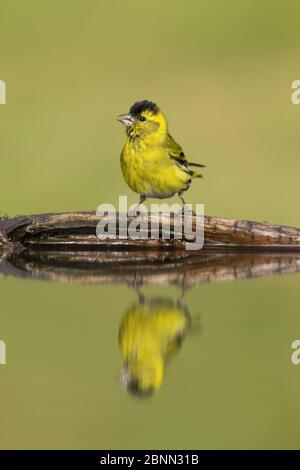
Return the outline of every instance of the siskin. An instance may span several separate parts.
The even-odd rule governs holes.
[[[157,299],[149,301],[140,301],[129,308],[124,317],[121,324],[119,334],[119,343],[124,362],[124,366],[122,372],[122,381],[130,393],[143,397],[149,396],[160,388],[164,377],[166,363],[167,363],[180,347],[182,341],[190,325],[190,321],[185,308],[181,307],[166,299]]]
[[[204,167],[205,165],[188,162],[181,147],[169,133],[167,120],[156,104],[147,100],[137,102],[131,106],[128,114],[119,115],[117,119],[125,125],[127,137],[126,142],[121,154],[121,167],[125,181],[132,190],[140,195],[140,205],[149,197],[163,199],[178,194],[183,204],[185,204],[183,193],[189,188],[193,178],[202,176],[201,174],[190,169],[190,167]]]

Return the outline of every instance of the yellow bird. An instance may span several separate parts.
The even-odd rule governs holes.
[[[148,396],[158,390],[162,383],[165,371],[166,364],[180,347],[182,341],[190,325],[190,320],[186,310],[183,306],[177,305],[167,299],[154,299],[150,301],[141,300],[129,308],[124,317],[121,324],[119,334],[119,342],[124,362],[124,367],[122,371],[122,380],[124,384],[131,393],[143,397]]]
[[[127,137],[126,142],[121,154],[121,167],[125,181],[132,190],[140,195],[140,205],[149,197],[163,199],[178,194],[183,204],[185,204],[183,193],[189,188],[193,178],[203,176],[189,168],[191,167],[204,167],[205,165],[188,162],[182,148],[169,133],[167,120],[156,104],[147,100],[137,102],[131,106],[129,113],[118,116],[117,119],[125,125]]]

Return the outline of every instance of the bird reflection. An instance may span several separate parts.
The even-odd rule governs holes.
[[[131,394],[141,397],[146,397],[151,395],[159,389],[164,379],[166,364],[180,348],[187,332],[191,330],[191,319],[187,309],[182,299],[177,302],[163,298],[147,300],[140,293],[138,301],[132,305],[125,313],[120,326],[119,335],[119,342],[124,364],[121,375],[121,379],[123,384]]]

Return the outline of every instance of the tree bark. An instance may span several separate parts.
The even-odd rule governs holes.
[[[4,247],[18,247],[44,248],[51,247],[58,250],[69,249],[123,250],[127,251],[132,250],[185,250],[187,239],[178,240],[174,239],[163,239],[163,222],[167,219],[164,214],[149,214],[149,222],[148,231],[145,235],[149,235],[150,223],[158,222],[162,234],[157,240],[145,239],[134,240],[130,239],[121,239],[117,236],[103,240],[99,240],[96,235],[96,225],[102,218],[92,211],[88,212],[59,213],[25,216],[19,216],[12,218],[1,218],[0,223],[0,245]],[[226,250],[291,250],[296,251],[300,250],[300,229],[278,225],[248,221],[204,216],[204,249],[217,251]],[[176,236],[176,227],[171,219],[171,238]],[[191,214],[194,230],[196,226],[196,216]],[[200,250],[190,251],[185,256],[193,256]],[[128,216],[128,225],[134,220],[133,216]]]

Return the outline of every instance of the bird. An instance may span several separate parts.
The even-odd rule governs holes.
[[[134,103],[127,114],[122,114],[116,117],[126,128],[126,141],[121,154],[121,169],[126,183],[132,190],[140,195],[138,206],[142,204],[149,198],[166,199],[177,193],[184,207],[185,203],[184,192],[188,190],[193,178],[201,178],[202,174],[190,168],[193,167],[205,167],[205,165],[188,161],[182,148],[169,133],[168,122],[166,117],[157,104],[149,100],[142,100]]]
[[[188,312],[184,305],[165,298],[147,299],[140,297],[138,301],[129,307],[122,320],[119,331],[119,343],[124,363],[121,376],[122,383],[131,394],[143,398],[149,397],[159,389],[163,381],[166,365],[179,349],[186,334],[190,328],[191,322]]]

